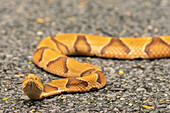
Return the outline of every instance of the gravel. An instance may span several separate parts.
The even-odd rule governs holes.
[[[30,100],[22,93],[21,85],[27,73],[34,73],[38,75],[44,83],[54,79],[58,79],[60,77],[47,73],[33,64],[31,57],[37,45],[41,39],[49,35],[59,33],[83,33],[107,36],[124,37],[133,36],[131,37],[147,36],[170,35],[170,2],[167,0],[92,0],[27,0],[1,0],[0,3],[0,78],[0,113],[15,112],[50,112],[55,113],[59,112],[82,113],[105,112],[109,113],[114,112],[120,112],[124,113],[129,112],[149,112],[153,113],[158,112],[170,112],[170,79],[170,58],[150,60],[129,60],[105,59],[93,57],[88,60],[84,57],[73,57],[78,60],[91,63],[102,68],[107,78],[107,83],[104,88],[93,92],[69,94],[63,94],[49,97],[40,101],[34,101]],[[123,75],[118,73],[123,70]]]

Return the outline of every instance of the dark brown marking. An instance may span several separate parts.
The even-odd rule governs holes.
[[[44,84],[43,87],[43,92],[47,92],[51,91],[58,90],[58,87],[56,87],[46,84]]]
[[[152,53],[151,49],[150,51],[151,46],[155,44],[155,43],[159,43],[164,45],[168,47],[169,49],[170,47],[170,45],[168,44],[160,38],[158,37],[152,37],[152,41],[146,46],[145,51],[148,55],[151,55]]]
[[[131,51],[130,50],[119,38],[112,38],[110,42],[104,47],[102,48],[101,53],[102,54],[104,54],[109,47],[113,45],[115,44],[113,43],[117,43],[122,47],[123,47],[125,53],[127,54]]]
[[[77,79],[75,78],[69,78],[67,84],[66,83],[66,88],[71,88],[69,87],[82,85],[85,87],[89,86],[88,85],[88,83],[86,81]]]
[[[42,48],[38,48],[34,53],[34,54],[39,51],[42,50],[41,55],[38,62],[40,62],[42,59],[45,48],[46,49],[50,47],[40,47]]]
[[[81,77],[89,75],[94,71],[96,70],[94,69],[90,69],[85,71],[79,76]]]
[[[75,42],[74,46],[76,53],[77,51],[78,53],[79,49],[77,46],[78,42],[82,41],[86,44],[82,46],[86,46],[88,48],[87,52],[90,52],[91,51],[91,47],[89,43],[87,41],[85,36],[81,35],[79,35],[78,37],[77,35],[77,40]],[[80,49],[81,49],[81,48],[80,47]],[[81,52],[82,51],[80,51],[80,52]]]
[[[97,82],[101,84],[102,83],[102,79],[101,81],[103,75],[104,77],[104,74],[100,71],[95,72],[97,73],[98,77]]]
[[[93,87],[89,90],[92,91],[98,90],[98,88],[97,87]]]
[[[67,46],[60,42],[59,42],[55,39],[55,35],[51,35],[51,37],[50,35],[51,39],[56,45],[59,51],[63,54],[64,54],[60,48],[60,46],[63,46],[66,50],[68,54],[69,52],[69,50]]]
[[[60,57],[56,59],[52,61],[51,61],[47,64],[47,68],[48,67],[54,63],[60,61],[61,60],[63,65],[64,71],[64,73],[67,73],[68,72],[67,61],[67,57]]]

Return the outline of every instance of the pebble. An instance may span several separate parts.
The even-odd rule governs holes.
[[[22,100],[28,100],[29,99],[28,96],[27,96],[23,94],[20,98]]]
[[[120,98],[120,100],[125,100],[125,98]]]
[[[164,104],[162,105],[157,105],[158,108],[166,108],[168,106]]]
[[[39,36],[43,35],[43,32],[42,31],[38,31],[37,34]]]
[[[165,108],[170,109],[170,105],[169,105]]]
[[[12,58],[14,56],[10,54],[7,54],[6,57],[8,58]]]
[[[146,92],[146,89],[142,88],[137,88],[136,91],[139,92]]]
[[[113,111],[115,112],[119,112],[119,109],[118,108],[114,108]]]
[[[134,104],[130,103],[127,105],[131,106]]]
[[[149,86],[153,86],[153,83],[148,83]]]

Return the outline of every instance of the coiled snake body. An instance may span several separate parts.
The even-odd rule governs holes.
[[[65,55],[84,55],[93,56],[95,55],[101,57],[107,58],[130,59],[140,58],[147,59],[159,58],[170,57],[170,36],[151,37],[131,38],[117,38],[97,36],[84,34],[73,34],[60,34],[47,37],[41,41],[36,50],[33,56],[33,60],[36,65],[51,73],[59,76],[66,77],[62,79],[54,80],[50,82],[42,84],[42,83],[37,76],[33,74],[29,74],[25,79],[22,85],[22,88],[25,94],[31,99],[41,99],[53,95],[59,94],[65,92],[69,93],[76,92],[83,92],[100,89],[100,88],[104,87],[106,83],[106,79],[101,69],[91,64],[87,63],[83,63],[68,57]]]

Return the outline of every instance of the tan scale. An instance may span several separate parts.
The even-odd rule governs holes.
[[[67,45],[68,48],[70,52],[68,55],[73,55],[76,53],[72,53],[75,51],[74,46],[74,44],[77,39],[77,35],[75,34],[70,34],[66,35],[62,34],[57,34],[55,38],[57,40],[61,43],[65,45]]]
[[[131,37],[127,38],[120,38],[120,39],[130,50],[130,52],[128,54],[129,59],[140,58],[147,58],[147,53],[145,53],[145,49],[146,45],[148,45],[152,40],[152,38],[150,37],[134,38]]]
[[[64,93],[85,92],[99,89],[105,86],[106,82],[105,76],[100,68],[91,64],[87,63],[80,62],[74,59],[68,57],[65,55],[74,55],[79,54],[92,56],[93,55],[106,58],[131,59],[140,58],[146,59],[161,58],[170,57],[170,36],[150,37],[133,38],[129,37],[125,38],[117,38],[97,36],[84,34],[68,33],[70,34],[60,34],[49,36],[41,41],[36,50],[33,56],[33,60],[36,65],[53,74],[57,74],[58,76],[67,77],[60,79],[51,81],[47,83],[42,84],[42,83],[39,79],[39,77],[33,74],[29,74],[25,79],[22,85],[22,88],[25,94],[31,99],[41,99],[53,95]]]
[[[70,74],[66,76],[72,76],[72,75],[76,76],[80,76],[80,74],[81,74],[87,70],[92,69],[94,69],[94,71],[101,71],[101,69],[96,66],[93,65],[88,63],[83,63],[73,59],[69,58],[67,62],[67,66],[69,70],[68,74],[69,73]]]
[[[56,44],[52,41],[50,36],[49,36],[45,38],[44,38],[37,47],[37,49],[43,47],[47,47],[57,50]]]
[[[164,41],[169,45],[170,45],[170,36],[160,36],[160,38]]]
[[[91,55],[101,56],[102,58],[101,53],[101,51],[104,46],[105,46],[110,42],[111,38],[112,37],[106,37],[104,38],[101,36],[87,35],[86,38],[91,47]]]
[[[146,46],[145,51],[148,55],[148,58],[159,58],[168,56],[170,53],[170,48],[169,50],[170,46],[170,45],[169,45],[164,41],[160,38],[159,37],[156,37],[152,38],[152,39],[151,43]]]

